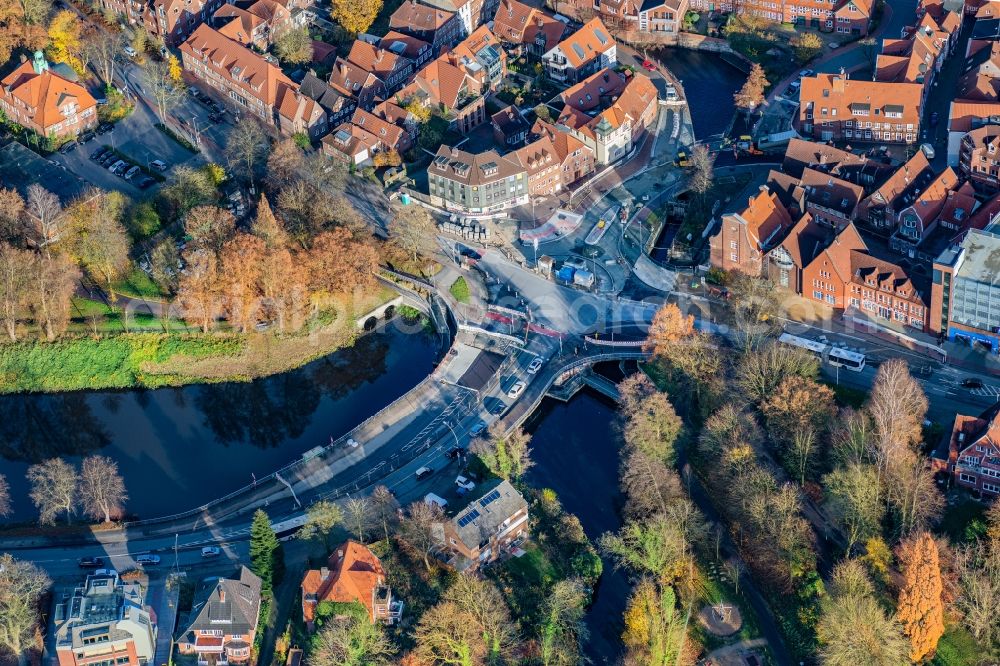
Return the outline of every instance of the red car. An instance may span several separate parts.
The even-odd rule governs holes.
[[[648,71],[653,72],[651,71],[656,71],[656,67],[654,63],[647,59],[642,62],[642,67]]]

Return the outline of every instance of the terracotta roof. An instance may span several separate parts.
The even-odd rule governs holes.
[[[915,154],[865,200],[865,206],[891,205],[898,210],[897,199],[917,182],[922,173],[931,173],[930,165],[922,150],[918,150]]]
[[[526,169],[529,177],[548,167],[561,162],[557,152],[548,137],[543,136],[535,141],[517,150],[514,154],[519,163]]]
[[[442,103],[449,108],[456,108],[464,85],[474,80],[467,76],[465,71],[448,62],[446,56],[430,62],[421,70],[417,74],[414,81],[436,101]]]
[[[258,0],[247,8],[247,11],[262,18],[270,23],[272,28],[291,18],[289,10],[280,3],[273,0]]]
[[[374,107],[372,111],[375,115],[395,125],[402,125],[408,120],[410,115],[408,111],[402,107],[390,101],[384,101]]]
[[[763,186],[755,197],[749,198],[747,207],[738,213],[738,217],[745,225],[748,238],[754,247],[760,249],[766,249],[775,242],[777,234],[783,229],[789,229],[793,226],[789,213],[779,201],[777,195],[769,191],[767,187]]]
[[[876,66],[876,80],[882,82],[896,82],[923,83],[930,80],[927,74],[934,69],[936,60],[946,48],[949,40],[948,33],[938,30],[935,21],[926,14],[918,26],[907,28],[909,33],[904,39],[883,39],[882,54],[878,58]]]
[[[1000,192],[981,205],[972,215],[968,225],[970,229],[985,229],[1000,212]]]
[[[855,284],[889,289],[897,296],[905,299],[911,302],[926,306],[925,302],[913,284],[903,268],[893,263],[871,256],[865,251],[851,250],[849,254],[851,281]]]
[[[363,70],[370,72],[383,81],[390,77],[395,72],[408,64],[403,57],[393,52],[361,40],[355,40],[346,59]]]
[[[213,14],[213,21],[216,26],[225,21],[218,29],[219,33],[233,40],[248,46],[254,42],[253,31],[265,23],[264,19],[234,5],[224,4]]]
[[[362,109],[356,109],[352,117],[351,121],[353,125],[360,127],[374,135],[383,143],[390,148],[396,148],[400,140],[404,133],[403,129],[388,121]]]
[[[448,54],[461,59],[465,58],[469,61],[475,61],[479,52],[483,49],[489,46],[494,46],[501,59],[506,59],[506,54],[500,45],[499,41],[487,26],[483,25],[478,28],[471,34],[454,47]]]
[[[585,24],[581,28],[558,44],[559,51],[564,55],[571,66],[578,69],[584,65],[615,46],[615,42],[610,32],[599,18],[595,17]]]
[[[835,13],[839,15],[842,11],[845,15],[852,15],[855,14],[848,9],[852,4],[862,16],[871,17],[872,13],[872,0],[850,0],[840,6]]]
[[[504,134],[511,134],[530,129],[527,121],[512,104],[491,115],[491,122]]]
[[[951,104],[949,119],[949,131],[966,133],[973,128],[973,121],[987,118],[991,116],[1000,116],[1000,102],[990,102],[959,100],[954,100]]]
[[[374,74],[353,63],[342,58],[338,58],[332,69],[329,81],[330,86],[341,93],[355,98],[362,94],[366,89],[375,89],[377,94],[381,94],[384,89],[384,82]]]
[[[418,60],[421,55],[430,51],[432,45],[413,36],[401,33],[397,31],[391,30],[379,41],[379,47],[399,54],[413,60]]]
[[[296,86],[279,85],[279,100],[276,106],[279,115],[283,117],[302,128],[308,128],[323,117],[325,112],[321,105],[306,95],[299,92]]]
[[[279,68],[265,60],[254,52],[226,37],[206,24],[201,24],[179,48],[193,58],[204,62],[217,71],[224,72],[227,77],[250,95],[273,107],[279,102],[279,91],[282,86],[295,87],[294,83],[283,74]]]
[[[851,251],[858,251],[867,252],[867,247],[861,237],[853,223],[850,223],[840,231],[814,259],[806,265],[819,261],[826,261],[831,268],[837,273],[841,281],[845,283],[851,281],[853,273],[851,269]]]
[[[606,68],[564,91],[561,95],[565,105],[557,122],[593,136],[595,127],[605,120],[613,128],[618,128],[629,119],[635,124],[650,104],[655,103],[658,97],[656,88],[647,76],[638,73],[628,77]],[[603,110],[591,116],[592,111],[598,108]]]
[[[81,86],[47,69],[36,75],[31,61],[26,61],[5,77],[0,84],[2,88],[0,95],[17,100],[20,104],[34,109],[33,120],[39,127],[48,128],[65,120],[61,110],[66,105],[75,102],[78,114],[88,109],[96,107],[96,100]]]
[[[836,210],[845,215],[851,215],[864,195],[863,189],[859,186],[823,172],[810,168],[804,168],[800,183],[806,191],[806,197],[808,201],[817,205]]]
[[[469,185],[482,185],[502,180],[525,170],[514,155],[501,156],[494,149],[476,154],[470,153],[443,145],[439,149],[429,169],[450,180]]]
[[[593,151],[580,140],[568,132],[562,130],[551,124],[539,119],[535,123],[530,132],[535,135],[548,137],[554,148],[561,162],[565,161],[569,155],[578,150],[584,150],[592,153]]]
[[[923,224],[925,228],[940,212],[947,198],[949,192],[958,185],[958,177],[951,167],[946,167],[930,184],[917,194],[908,208],[912,208]]]
[[[822,169],[831,169],[840,164],[851,165],[862,165],[868,162],[867,158],[840,149],[828,144],[793,138],[789,142],[785,152],[782,164],[783,171],[797,177],[801,176],[802,170],[806,167]]]
[[[373,134],[364,129],[349,122],[344,122],[332,132],[326,135],[321,139],[324,146],[348,156],[352,161],[363,151],[367,151],[369,157],[379,146],[379,139]]]
[[[326,579],[322,578],[324,571],[315,569],[307,571],[301,585],[303,600],[303,615],[305,620],[311,622],[314,618],[315,604],[326,601],[347,603],[355,601],[362,603],[368,610],[370,619],[374,617],[373,593],[376,589],[384,584],[385,573],[379,559],[365,546],[353,540],[349,540],[336,548],[327,563],[328,569]],[[315,594],[316,603],[307,602],[305,598]]]
[[[545,14],[541,11],[515,0],[501,0],[494,18],[493,31],[500,40],[513,44],[534,44],[540,35],[543,51],[549,50],[561,40],[566,28],[565,24]]]
[[[789,255],[796,267],[801,268],[809,264],[812,260],[828,243],[832,231],[830,227],[818,224],[813,219],[808,213],[802,216],[784,239],[777,246],[784,248]]]
[[[902,117],[892,119],[897,123],[919,125],[923,85],[914,83],[875,82],[856,79],[845,79],[839,75],[819,74],[812,77],[802,78],[800,115],[804,118],[811,104],[814,108],[813,122],[831,119],[851,119],[855,109],[867,108],[871,112],[877,110],[881,113],[890,110],[901,113]],[[821,115],[822,107],[832,110],[825,116]],[[836,114],[831,113],[833,109],[837,110]]]
[[[427,6],[419,3],[414,0],[407,0],[391,15],[389,26],[394,29],[405,31],[407,30],[425,32],[438,30],[456,15],[452,12]]]

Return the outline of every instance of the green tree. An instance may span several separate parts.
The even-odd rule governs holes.
[[[635,588],[630,598],[624,615],[625,629],[622,637],[627,650],[626,664],[642,664],[646,666],[675,666],[681,663],[690,663],[687,659],[685,623],[676,606],[676,594],[671,586],[659,587],[649,580],[644,578]]]
[[[343,524],[344,518],[341,508],[335,503],[325,500],[321,500],[308,507],[306,514],[306,522],[298,533],[298,538],[311,539],[321,539],[328,551],[331,545],[329,539],[332,532],[337,526]]]
[[[306,28],[287,30],[277,37],[274,44],[275,53],[283,63],[300,64],[310,62],[313,55],[312,40]]]
[[[473,451],[493,474],[507,480],[514,481],[518,480],[532,465],[529,454],[530,435],[525,433],[519,428],[510,433],[504,433],[498,423],[489,429],[489,438],[477,440],[473,445]]]
[[[33,644],[40,622],[40,603],[42,595],[51,583],[44,571],[32,563],[15,560],[11,554],[0,554],[0,646],[11,653],[22,664],[28,664],[27,653]]]
[[[586,587],[581,580],[573,578],[556,582],[552,587],[542,606],[542,615],[539,631],[539,651],[543,666],[573,666],[581,662],[581,646],[588,639],[588,632],[583,620],[586,606],[590,597]]]
[[[269,593],[273,589],[273,585],[280,581],[284,566],[280,544],[274,531],[268,516],[261,508],[254,513],[250,533],[250,545],[249,552],[251,563],[251,568],[262,580],[262,589]]]
[[[848,538],[848,551],[856,544],[878,535],[885,512],[885,504],[880,500],[878,486],[878,476],[873,466],[853,463],[845,467],[836,469],[825,477],[823,485],[827,495],[826,505],[833,519]]]

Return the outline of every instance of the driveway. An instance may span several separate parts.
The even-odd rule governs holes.
[[[157,574],[151,574],[146,595],[146,603],[152,610],[156,617],[157,627],[157,638],[153,666],[164,666],[169,663],[171,643],[171,638],[174,632],[177,615],[177,607],[180,587],[176,583],[168,588],[167,583],[168,577],[162,576],[152,577]]]

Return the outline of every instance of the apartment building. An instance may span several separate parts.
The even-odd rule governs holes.
[[[902,39],[882,39],[882,53],[877,57],[875,71],[875,80],[879,82],[894,83],[913,83],[922,85],[921,104],[925,101],[946,58],[951,53],[952,35],[938,29],[934,20],[926,14],[919,25],[906,28]]]
[[[491,115],[491,122],[495,142],[508,150],[523,146],[531,127],[530,123],[514,105],[510,105]]]
[[[87,576],[83,584],[75,588],[68,598],[57,601],[53,615],[56,654],[59,666],[141,666],[154,663],[157,632],[155,617],[145,604],[144,591],[137,581],[121,581],[116,573]]]
[[[454,13],[458,16],[464,30],[463,36],[473,33],[478,26],[485,24],[494,18],[500,0],[420,0],[425,4],[434,8]]]
[[[839,230],[851,223],[855,216],[857,208],[864,195],[863,189],[859,186],[822,171],[810,168],[805,168],[797,186],[797,192],[792,196],[800,200],[800,211],[808,213],[816,223],[827,225]]]
[[[309,630],[313,631],[317,605],[325,602],[344,603],[359,603],[367,609],[369,621],[393,624],[402,617],[403,603],[394,598],[380,560],[368,547],[350,538],[337,547],[327,560],[326,566],[306,571],[301,584],[302,615]]]
[[[990,101],[995,102],[1000,100],[1000,42],[991,40],[969,40],[967,47],[965,59],[967,64],[965,72],[960,79],[956,91],[956,98],[966,100]]]
[[[923,151],[918,149],[911,158],[894,172],[862,201],[858,208],[857,219],[861,224],[883,234],[891,233],[898,223],[898,214],[914,200],[917,191],[928,186],[935,176]]]
[[[471,571],[482,565],[496,560],[506,553],[516,544],[528,536],[528,523],[529,515],[527,502],[508,481],[504,480],[497,483],[484,485],[484,494],[473,500],[450,520],[442,524],[441,541],[445,549],[451,556],[450,563],[459,571]]]
[[[978,417],[960,414],[956,414],[952,429],[947,435],[946,445],[935,451],[932,457],[932,465],[935,470],[947,472],[956,486],[975,492],[981,493],[984,498],[996,498],[1000,493],[1000,403],[988,409]]]
[[[325,155],[359,167],[371,165],[377,154],[393,151],[399,155],[413,147],[414,133],[404,125],[398,125],[378,115],[359,108],[355,110],[350,122],[342,124],[322,139],[322,150]]]
[[[489,117],[486,112],[486,99],[491,90],[492,81],[497,71],[505,71],[505,60],[502,56],[498,63],[493,62],[492,49],[481,49],[484,55],[491,54],[491,60],[484,60],[489,66],[485,66],[477,60],[450,51],[431,61],[414,76],[413,80],[396,95],[397,99],[407,103],[416,101],[441,113],[448,119],[451,126],[464,135],[487,121]]]
[[[944,209],[953,192],[962,191],[963,186],[969,188],[962,192],[964,197],[973,194],[971,187],[959,181],[957,174],[949,166],[938,174],[923,188],[918,188],[913,191],[911,200],[902,207],[897,216],[895,230],[890,239],[890,247],[900,253],[913,257],[915,249],[931,233],[938,218]]]
[[[199,666],[206,666],[218,664],[248,664],[258,625],[261,596],[261,579],[242,565],[238,578],[209,578],[204,580],[196,591],[190,615],[180,628],[176,638],[177,649],[183,655],[196,655]]]
[[[184,69],[226,97],[244,112],[252,114],[284,134],[304,133],[316,140],[328,131],[327,115],[323,108],[311,98],[300,93],[299,87],[284,75],[279,68],[244,46],[227,38],[207,25],[200,25],[180,47]]]
[[[757,277],[764,273],[764,258],[767,253],[793,226],[791,217],[774,192],[764,185],[755,196],[749,199],[747,205],[741,212],[722,215],[719,232],[710,238],[710,260],[713,267]]]
[[[970,181],[979,193],[986,195],[993,195],[1000,191],[1000,125],[987,125],[971,131],[962,138],[959,156],[959,172]]]
[[[265,51],[270,47],[273,41],[284,31],[292,27],[292,15],[286,8],[273,0],[258,0],[245,9],[232,4],[224,4],[212,14],[212,25],[224,36],[243,45]]]
[[[528,179],[526,169],[512,156],[502,156],[492,149],[477,155],[442,145],[428,169],[429,192],[432,205],[474,216],[489,217],[509,208],[527,203],[529,199]]]
[[[405,0],[390,18],[389,27],[402,33],[411,35],[431,45],[434,55],[438,55],[458,43],[467,33],[460,17],[454,12],[422,4],[414,0]]]
[[[617,45],[599,17],[595,17],[542,56],[542,62],[548,76],[558,82],[575,83],[601,69],[612,68],[617,64]]]
[[[657,90],[648,77],[641,74],[619,73],[609,69],[604,69],[562,92],[560,96],[564,104],[556,124],[567,131],[593,151],[598,164],[604,165],[613,163],[625,157],[656,118],[658,99]]]
[[[498,39],[487,26],[481,26],[455,46],[447,55],[452,64],[463,67],[482,79],[491,92],[497,89],[507,73],[507,56]]]
[[[890,83],[848,79],[843,72],[839,74],[822,74],[803,78],[800,95],[799,128],[802,133],[823,141],[838,141],[892,143],[912,143],[918,140],[921,117],[923,86],[918,83]]]
[[[7,119],[33,131],[40,136],[73,137],[86,130],[96,126],[98,122],[96,101],[84,87],[51,71],[42,51],[34,53],[33,60],[24,62],[0,81],[0,107]]]
[[[986,125],[1000,125],[1000,102],[993,101],[963,100],[955,99],[951,104],[949,111],[947,161],[949,166],[958,167],[962,138],[970,131]]]
[[[596,158],[593,150],[571,134],[541,120],[536,120],[529,137],[543,137],[548,138],[555,151],[561,166],[561,185],[565,188],[596,171]]]
[[[559,192],[563,188],[561,163],[555,148],[548,136],[543,136],[514,152],[513,156],[525,170],[527,175],[528,188],[530,196],[546,196]]]
[[[833,19],[836,32],[854,38],[861,38],[867,36],[870,28],[873,16],[873,0],[847,0],[834,10]]]
[[[934,261],[931,294],[932,314],[930,322],[930,331],[946,336],[948,340],[960,342],[996,353],[1000,350],[1000,288],[996,281],[995,258],[1000,255],[1000,227],[994,214],[986,227],[969,229],[961,240],[948,248]]]
[[[415,70],[420,68],[436,54],[430,44],[416,37],[399,32],[391,30],[377,42],[379,48],[388,50],[398,55],[409,59],[413,64]]]
[[[781,167],[783,173],[797,179],[801,178],[806,168],[830,174],[840,179],[860,186],[867,191],[890,176],[894,169],[884,162],[837,148],[833,145],[794,138],[787,145]]]
[[[829,226],[816,223],[809,214],[802,216],[779,242],[765,253],[763,274],[774,283],[797,294],[802,293],[803,285],[802,271],[815,257],[818,252],[829,243],[836,234],[835,230]]]
[[[538,9],[524,4],[516,0],[501,0],[493,20],[493,32],[511,54],[517,56],[524,52],[536,57],[540,57],[553,48],[561,41],[567,28],[566,24],[546,14]]]

